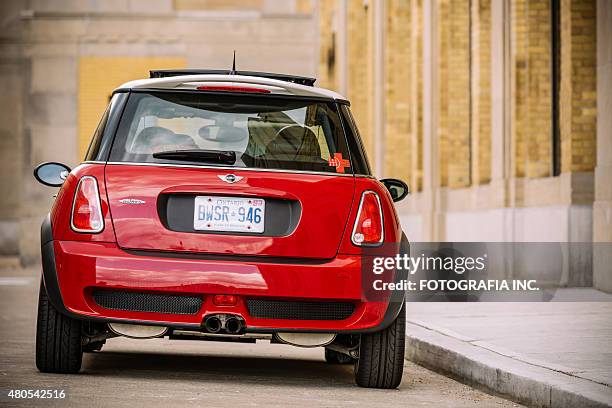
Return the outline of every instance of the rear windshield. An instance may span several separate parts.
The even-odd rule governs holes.
[[[115,162],[160,163],[242,167],[339,173],[352,173],[346,141],[335,102],[267,96],[232,95],[186,92],[158,92],[144,93],[138,92],[130,95],[113,144],[109,160]]]

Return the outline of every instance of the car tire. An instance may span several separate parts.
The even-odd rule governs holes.
[[[325,361],[330,364],[351,364],[355,363],[355,359],[354,359],[348,355],[329,349],[325,347]]]
[[[392,324],[388,327],[380,331],[361,335],[359,350],[359,358],[355,365],[355,381],[360,387],[373,388],[390,389],[397,388],[401,382],[402,378],[404,362],[405,342],[405,329],[406,325],[405,316],[405,303],[401,309],[399,314]]]
[[[83,351],[81,343],[82,329],[82,322],[64,315],[57,311],[49,301],[45,288],[41,281],[38,305],[38,313],[36,339],[36,365],[40,372],[57,373],[76,373],[81,369]]]

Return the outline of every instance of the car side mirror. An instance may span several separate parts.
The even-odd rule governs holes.
[[[405,198],[410,192],[408,185],[404,182],[398,179],[389,178],[380,180],[380,182],[387,188],[391,195],[393,202],[398,202]]]
[[[69,167],[61,163],[53,162],[48,162],[38,165],[34,170],[34,176],[38,182],[44,185],[54,187],[60,187],[66,179],[71,170]]]

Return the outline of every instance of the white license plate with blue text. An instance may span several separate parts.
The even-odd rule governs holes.
[[[212,196],[196,196],[194,210],[194,230],[230,232],[247,232],[260,233],[264,232],[265,200],[258,198],[247,198]]]

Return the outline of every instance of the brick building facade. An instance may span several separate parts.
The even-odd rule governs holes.
[[[4,91],[0,112],[0,262],[32,263],[38,259],[38,227],[52,199],[50,190],[35,183],[31,168],[43,161],[62,161],[72,166],[78,164],[112,88],[122,82],[147,75],[148,68],[181,67],[228,67],[232,49],[238,50],[238,67],[317,76],[319,85],[337,90],[349,97],[377,177],[398,177],[408,182],[413,193],[397,207],[410,240],[487,241],[612,242],[612,2],[607,0],[129,0],[75,2],[68,0],[8,0],[0,3],[0,88]],[[571,267],[563,277],[563,285],[592,285],[612,292],[611,252],[596,245],[591,253],[568,254]]]
[[[32,175],[33,168],[43,161],[59,161],[74,167],[82,160],[89,141],[115,87],[130,80],[147,77],[150,69],[191,67],[196,68],[231,68],[233,50],[237,51],[237,65],[239,69],[283,72],[313,76],[315,72],[316,50],[312,2],[307,0],[93,0],[78,2],[67,0],[8,0],[0,2],[0,86],[4,95],[0,100],[0,268],[38,262],[40,258],[40,225],[52,202],[55,191],[36,182]]]
[[[378,177],[397,177],[408,182],[413,192],[397,209],[411,240],[509,242],[612,242],[612,164],[611,93],[612,1],[590,0],[321,0],[317,1],[320,41],[319,77],[322,84],[348,95]],[[561,285],[591,286],[612,291],[609,251],[593,251],[589,244],[585,253],[569,253]]]

